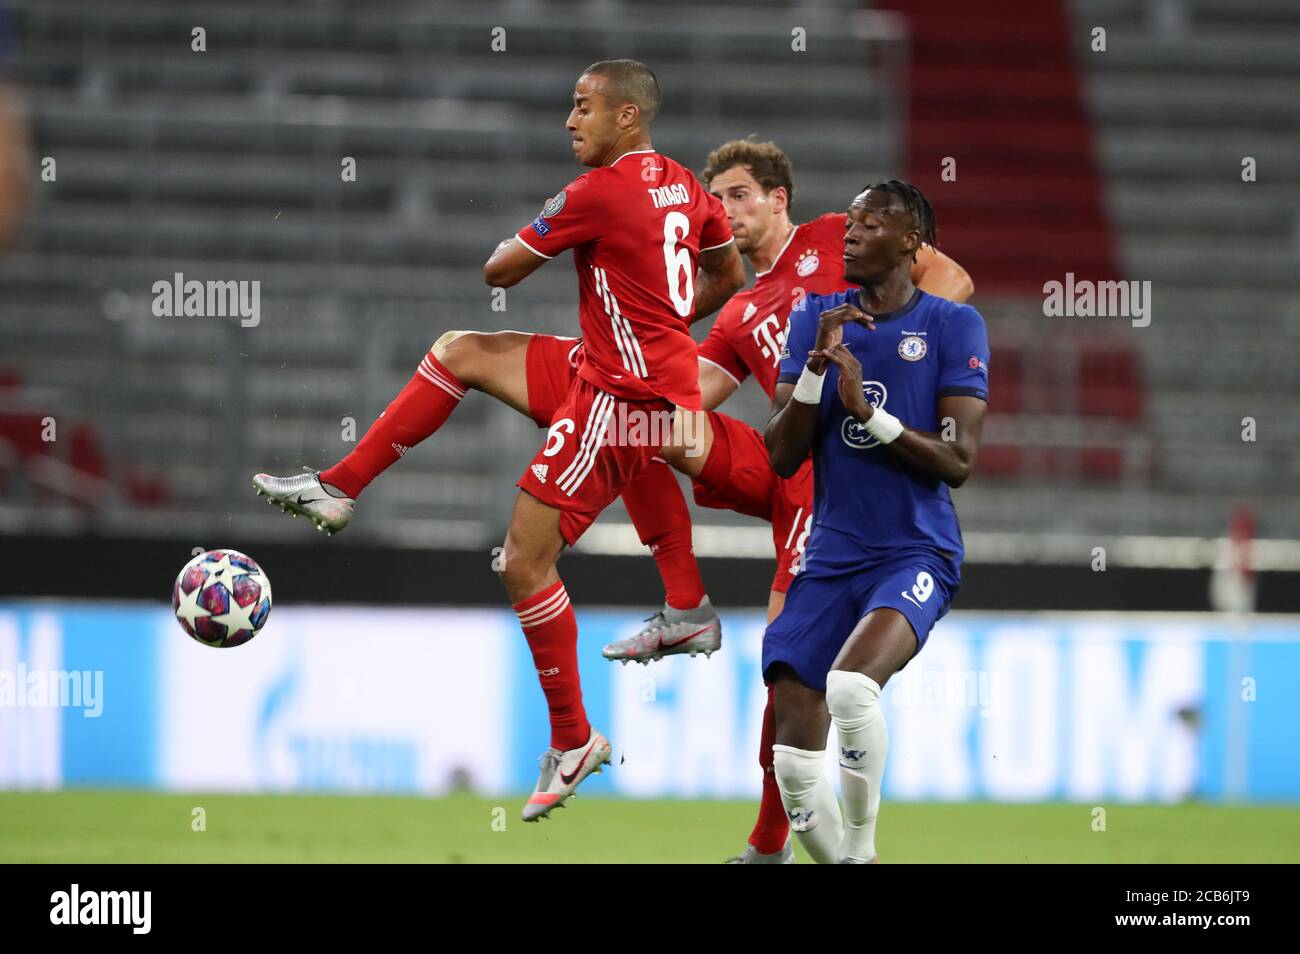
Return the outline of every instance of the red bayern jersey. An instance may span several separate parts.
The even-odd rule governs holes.
[[[844,280],[843,243],[847,215],[841,212],[826,214],[796,227],[770,269],[757,275],[752,287],[736,294],[723,306],[708,335],[698,348],[698,357],[719,367],[739,384],[752,373],[771,399],[776,385],[780,356],[787,334],[789,316],[795,304],[807,294],[830,294],[853,286]]]
[[[632,400],[649,400],[657,396],[694,411],[700,408],[696,345],[686,329],[694,313],[694,281],[699,253],[732,242],[730,227],[720,201],[706,191],[691,172],[673,160],[649,149],[625,154],[612,164],[586,172],[544,205],[541,214],[517,234],[518,240],[534,252],[549,259],[571,248],[579,280],[579,318],[584,344],[577,373],[599,389]]]

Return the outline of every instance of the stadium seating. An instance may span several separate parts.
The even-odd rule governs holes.
[[[196,519],[276,534],[247,490],[248,474],[332,463],[351,420],[359,435],[444,329],[505,327],[575,334],[573,278],[567,265],[542,270],[496,311],[478,270],[488,251],[575,173],[561,126],[578,68],[610,54],[644,57],[658,69],[667,97],[655,144],[697,168],[716,142],[749,132],[778,141],[796,161],[796,218],[842,206],[865,180],[907,170],[909,156],[943,150],[957,130],[976,136],[959,169],[982,185],[949,196],[932,184],[944,246],[971,268],[993,339],[994,408],[978,478],[960,492],[966,529],[1122,529],[1217,534],[1228,489],[1253,484],[1267,499],[1300,465],[1278,442],[1241,449],[1241,417],[1278,429],[1300,373],[1268,345],[1300,312],[1295,286],[1296,205],[1300,175],[1300,68],[1269,35],[1300,31],[1300,15],[1283,1],[1173,0],[1137,9],[1111,0],[1079,0],[1040,22],[1027,4],[1003,4],[1002,18],[966,23],[964,43],[1002,57],[912,71],[913,123],[905,124],[901,43],[943,51],[935,3],[889,4],[907,16],[847,3],[507,3],[238,2],[11,0],[38,154],[57,160],[57,181],[37,185],[37,208],[22,245],[0,263],[2,360],[60,413],[91,422],[111,458],[131,461],[136,475],[104,499],[102,520],[193,533]],[[354,536],[479,546],[499,538],[512,485],[538,440],[532,424],[485,400],[468,400],[437,439],[441,454],[418,449],[372,490]],[[1114,320],[1047,318],[1025,277],[1067,270],[1154,282],[1154,321],[1142,330]],[[180,272],[188,277],[261,281],[260,324],[153,316],[151,286]],[[1236,132],[1256,137],[1261,181],[1242,184]],[[747,387],[728,410],[757,424],[766,418],[766,399]],[[1110,33],[1106,54],[1087,53],[1090,27],[1104,21]],[[923,104],[947,104],[959,120],[927,121]],[[979,66],[983,101],[964,90],[963,75]],[[808,30],[808,54],[790,50],[789,30]],[[1296,514],[1261,532],[1300,533]],[[357,159],[357,181],[341,182],[341,158]],[[137,473],[163,474],[177,502]],[[506,51],[490,53],[493,27],[505,26]],[[190,50],[193,27],[205,27],[207,52]],[[984,217],[990,196],[1003,196],[997,222]],[[700,520],[729,525],[733,515],[704,511]],[[7,492],[0,503],[11,514],[26,506]],[[1002,146],[1018,149],[1014,169],[999,158]],[[1246,69],[1267,70],[1265,89]],[[1071,53],[1078,70],[1056,68]]]

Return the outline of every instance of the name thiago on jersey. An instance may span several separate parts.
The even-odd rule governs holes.
[[[652,187],[647,189],[654,203],[656,209],[678,204],[689,204],[690,198],[686,185],[682,183],[675,184],[659,187]]]

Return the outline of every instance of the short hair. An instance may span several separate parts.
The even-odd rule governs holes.
[[[920,233],[921,243],[937,248],[935,213],[929,200],[919,188],[912,184],[903,180],[889,179],[865,186],[859,192],[882,191],[898,196],[901,200],[914,228]]]
[[[724,143],[709,153],[702,178],[707,188],[715,177],[736,166],[744,166],[766,193],[779,186],[786,190],[788,206],[792,206],[794,187],[791,161],[773,141],[759,142],[752,135],[743,139],[735,139]]]
[[[603,94],[614,104],[633,103],[638,107],[642,127],[648,128],[656,117],[662,104],[662,94],[655,73],[643,63],[630,59],[603,60],[592,64],[583,71],[583,75],[591,74],[605,77],[607,81]]]

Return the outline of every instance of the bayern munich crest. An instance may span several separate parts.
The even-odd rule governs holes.
[[[796,274],[801,277],[806,277],[814,273],[820,264],[819,257],[813,249],[809,249],[801,255],[796,265]]]
[[[907,361],[920,361],[927,352],[926,340],[918,336],[910,335],[901,340],[898,350],[899,355]]]
[[[850,415],[846,415],[843,421],[841,432],[845,444],[856,449],[868,449],[881,443],[868,432],[865,425]],[[876,381],[865,381],[862,386],[865,399],[873,408],[883,408],[887,400],[887,389],[883,383]]]

